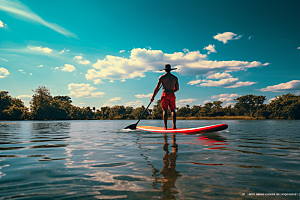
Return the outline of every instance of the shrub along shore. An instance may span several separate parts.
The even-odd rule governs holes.
[[[127,106],[119,105],[111,107],[106,106],[101,108],[89,107],[78,107],[72,104],[72,99],[68,96],[52,96],[49,89],[43,86],[39,86],[34,92],[30,104],[30,109],[26,107],[21,99],[15,98],[10,96],[8,91],[0,91],[0,120],[86,120],[84,119],[105,120],[138,119],[146,107],[143,106],[135,108]],[[300,119],[300,96],[288,93],[275,98],[269,103],[265,105],[266,96],[262,95],[258,96],[252,94],[241,96],[235,99],[235,106],[230,106],[222,107],[223,102],[219,101],[209,102],[203,105],[195,105],[191,107],[188,105],[176,109],[178,120],[240,120],[263,119]],[[141,119],[162,119],[161,101],[159,99],[152,109],[148,109]],[[169,117],[171,116],[169,111]]]

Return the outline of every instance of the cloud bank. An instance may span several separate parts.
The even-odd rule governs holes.
[[[234,88],[246,86],[249,86],[257,83],[258,82],[254,82],[246,81],[247,82],[237,81],[240,79],[236,78],[232,78],[230,75],[230,78],[226,78],[218,80],[205,80],[207,79],[199,80],[193,80],[187,83],[189,85],[195,85],[200,84],[197,86],[206,87],[213,87],[211,86],[219,87],[230,88]]]
[[[77,62],[81,64],[86,64],[84,65],[89,64],[92,63],[88,60],[87,60],[81,56],[75,56],[74,59],[78,61]]]
[[[152,97],[152,93],[150,93],[146,95],[144,94],[139,94],[135,95],[135,97],[140,98],[147,98]]]
[[[89,98],[96,97],[101,97],[106,93],[102,92],[91,92],[93,91],[97,89],[97,88],[90,86],[90,84],[83,84],[85,83],[78,84],[72,83],[68,85],[68,89],[70,92],[69,96],[70,95],[73,95],[78,98],[81,97]]]
[[[36,51],[41,51],[45,53],[51,53],[52,51],[53,50],[47,47],[44,47],[44,48],[40,46],[39,47],[35,46],[37,47],[29,47],[29,49]]]
[[[277,85],[269,86],[265,88],[259,89],[261,91],[265,91],[280,92],[295,91],[300,90],[300,80],[292,80],[292,81],[285,83],[281,83]]]
[[[72,65],[68,64],[65,64],[64,67],[62,65],[61,70],[67,72],[71,72],[77,69]]]
[[[261,62],[255,61],[251,62],[243,61],[213,61],[207,60],[207,54],[202,54],[198,51],[191,52],[186,50],[184,52],[164,53],[160,50],[156,50],[141,48],[137,48],[132,50],[129,58],[127,58],[116,56],[108,55],[102,60],[100,59],[93,65],[93,69],[89,69],[85,75],[86,79],[95,81],[96,79],[122,80],[145,77],[145,72],[149,71],[156,72],[161,69],[162,69],[165,63],[170,63],[172,67],[177,68],[177,72],[182,75],[189,75],[193,76],[200,75],[206,75],[219,72],[245,70],[249,68],[264,66],[268,65],[269,63],[262,64]]]

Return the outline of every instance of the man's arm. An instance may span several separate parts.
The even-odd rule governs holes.
[[[177,79],[175,84],[175,88],[174,92],[177,92],[179,90],[179,86],[178,79]]]
[[[155,97],[158,92],[160,88],[160,86],[162,83],[161,77],[160,77],[156,87],[155,86],[154,92],[150,101],[153,102]]]

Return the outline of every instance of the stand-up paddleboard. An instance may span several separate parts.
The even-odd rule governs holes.
[[[225,129],[229,126],[226,124],[216,124],[218,125],[213,125],[201,127],[193,128],[181,128],[175,129],[169,128],[166,130],[165,131],[163,127],[144,126],[137,126],[136,129],[144,131],[156,132],[157,133],[180,133],[191,134],[205,132],[209,132],[220,131]]]

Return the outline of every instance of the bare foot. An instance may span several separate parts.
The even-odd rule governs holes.
[[[173,127],[173,129],[178,129],[175,127]]]
[[[164,127],[164,130],[167,130],[167,127]]]

